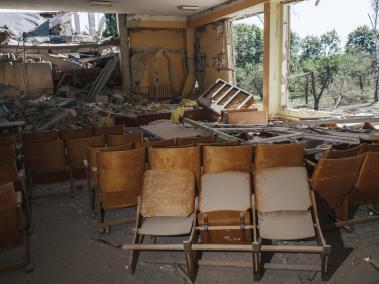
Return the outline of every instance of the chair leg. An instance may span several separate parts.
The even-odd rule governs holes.
[[[347,196],[341,206],[337,207],[333,210],[335,210],[336,219],[339,221],[346,221],[350,218],[348,216],[349,202]]]
[[[101,206],[100,202],[98,202],[97,205],[97,221],[99,228],[99,233],[104,233],[105,231],[104,227],[100,226],[104,223],[104,210]]]
[[[195,272],[194,261],[194,257],[193,253],[191,249],[191,243],[187,241],[184,241],[183,244],[186,261],[187,271],[187,273],[189,277],[192,281],[195,281],[196,276]]]
[[[129,267],[131,275],[133,275],[137,266],[138,258],[140,251],[136,250],[132,250],[130,251],[129,260]],[[133,244],[136,244],[143,243],[143,236],[139,235],[138,230],[137,228],[133,240]]]

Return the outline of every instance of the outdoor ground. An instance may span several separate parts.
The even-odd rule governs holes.
[[[186,283],[173,265],[163,265],[140,262],[134,275],[130,275],[127,265],[128,256],[124,251],[94,240],[99,237],[117,244],[131,242],[133,224],[118,227],[114,227],[110,235],[98,235],[96,221],[90,218],[88,207],[88,195],[84,193],[73,198],[65,197],[34,200],[33,205],[34,230],[31,237],[34,266],[34,272],[28,274],[22,269],[0,274],[0,284],[33,283],[38,284],[85,283]],[[379,222],[355,225],[353,233],[347,233],[343,230],[325,233],[328,243],[332,245],[332,253],[329,264],[330,274],[330,283],[374,283],[379,283],[379,272],[370,264],[363,259],[370,257],[379,262]],[[244,268],[223,268],[201,267],[198,273],[196,283],[248,283],[253,282],[252,270]],[[260,283],[321,283],[320,273],[280,271],[266,271]],[[177,253],[161,253],[141,253],[139,260],[164,259],[168,262],[184,262],[184,255]],[[251,263],[251,255],[247,253],[212,253],[203,255],[203,259],[213,259],[227,260],[237,259]],[[303,264],[310,263],[316,264],[318,259],[300,255],[287,256],[280,254],[275,256],[275,261],[288,262],[294,260]],[[0,255],[0,266],[7,260],[22,256],[22,250],[17,250]],[[123,212],[112,212],[113,217],[123,215],[134,216],[135,210],[131,208]],[[356,214],[362,216],[368,215],[368,211],[363,206]],[[148,237],[145,242],[153,242]]]

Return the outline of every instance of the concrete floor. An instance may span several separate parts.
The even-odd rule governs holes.
[[[33,207],[34,230],[31,239],[34,264],[34,272],[28,274],[22,269],[0,274],[0,283],[4,284],[19,283],[33,283],[37,284],[54,283],[185,283],[173,265],[151,264],[140,261],[155,259],[165,260],[169,262],[184,261],[184,256],[179,253],[141,253],[135,275],[130,275],[127,265],[128,256],[125,252],[94,240],[99,237],[115,244],[120,244],[130,242],[132,238],[131,232],[135,224],[114,227],[110,235],[98,235],[96,221],[90,218],[88,207],[88,195],[84,193],[73,198],[65,197],[34,200]],[[379,221],[360,225],[355,225],[353,233],[347,233],[343,230],[325,233],[328,243],[332,245],[332,255],[329,262],[330,278],[329,283],[379,283],[379,272],[363,259],[369,257],[379,261]],[[252,270],[244,268],[225,268],[201,267],[198,272],[196,283],[248,283],[253,282]],[[320,273],[281,271],[266,271],[260,283],[321,283]],[[208,253],[203,255],[203,259],[244,260],[251,263],[251,255],[247,253]],[[295,261],[305,264],[315,264],[320,260],[309,256],[276,254],[273,259],[278,262],[288,262]],[[14,250],[0,255],[0,265],[11,259],[16,259],[22,256],[22,250]],[[134,208],[112,212],[111,217],[127,216],[133,217],[135,213]],[[368,213],[363,206],[355,213],[360,216],[364,216]],[[153,242],[148,237],[146,242]],[[160,239],[164,243],[167,239]]]

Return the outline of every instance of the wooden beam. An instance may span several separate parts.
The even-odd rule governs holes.
[[[140,20],[132,19],[127,22],[128,28],[139,28],[160,29],[186,29],[187,27],[187,22],[185,21],[168,21],[148,20]]]
[[[224,8],[218,9],[206,15],[198,17],[188,21],[187,26],[190,27],[195,27],[217,21],[226,17],[230,15],[241,11],[266,2],[270,0],[246,0],[244,1],[240,1]]]
[[[270,11],[270,3],[265,3],[264,6],[264,42],[263,63],[263,110],[267,112],[268,114],[269,110],[269,76],[270,72],[269,68],[270,62]]]

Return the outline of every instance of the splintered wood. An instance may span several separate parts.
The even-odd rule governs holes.
[[[198,99],[199,104],[214,111],[219,114],[226,110],[235,110],[246,109],[251,108],[254,102],[253,95],[220,79],[218,79],[205,93],[201,95]]]

